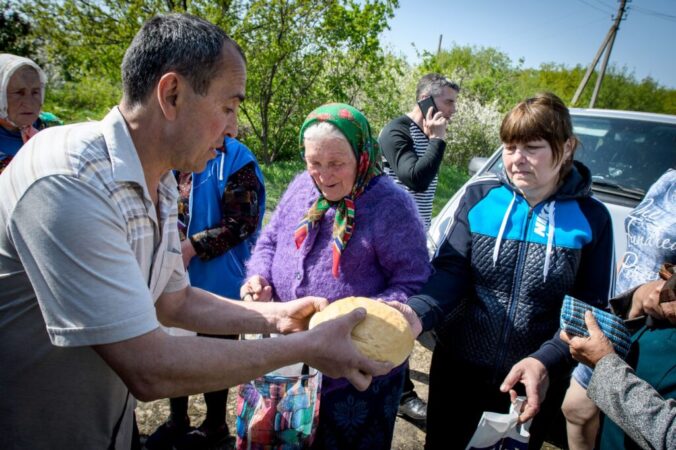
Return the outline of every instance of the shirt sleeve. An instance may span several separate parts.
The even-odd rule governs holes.
[[[676,448],[676,400],[662,398],[659,394],[650,384],[638,377],[630,367],[616,354],[610,354],[600,360],[594,370],[587,391],[588,396],[606,415],[629,435],[641,448],[662,449],[666,450]]]
[[[50,176],[35,182],[19,201],[13,211],[8,224],[8,232],[35,292],[46,324],[48,335],[54,345],[67,347],[103,344],[121,341],[144,334],[158,327],[155,309],[150,292],[126,236],[126,225],[117,208],[106,195],[80,180],[65,176]]]
[[[403,124],[398,122],[385,128],[379,138],[379,144],[387,162],[399,180],[410,189],[416,192],[425,192],[439,171],[446,146],[445,140],[437,139],[430,139],[425,154],[419,157],[415,152],[413,140]]]
[[[260,213],[259,202],[262,188],[255,171],[253,162],[246,165],[229,177],[221,202],[222,217],[219,226],[207,229],[194,234],[189,237],[198,257],[205,261],[218,257],[239,244],[256,232],[258,226]]]

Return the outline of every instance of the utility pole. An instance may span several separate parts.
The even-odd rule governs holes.
[[[615,39],[621,21],[624,17],[627,0],[620,0],[620,5],[614,21],[603,42],[599,48],[593,60],[589,66],[571,102],[571,106],[575,105],[579,99],[591,76],[601,55],[607,49],[600,70],[590,102],[589,107],[593,108],[596,102],[605,73]]]
[[[438,43],[437,56],[438,57],[440,55],[442,43],[443,34],[440,34]]]

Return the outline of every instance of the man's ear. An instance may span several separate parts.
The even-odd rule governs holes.
[[[177,113],[177,106],[179,93],[181,89],[180,80],[177,74],[173,72],[170,72],[163,75],[158,82],[156,91],[159,105],[166,118],[171,121],[175,120]]]

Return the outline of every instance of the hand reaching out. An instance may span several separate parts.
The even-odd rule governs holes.
[[[328,299],[321,297],[314,297],[310,296],[286,302],[275,303],[274,306],[277,306],[278,312],[276,322],[276,328],[279,333],[286,334],[306,330],[308,327],[309,321],[313,314],[328,306]]]
[[[549,384],[548,372],[544,365],[538,360],[532,357],[528,357],[523,359],[513,366],[500,387],[500,391],[505,393],[509,392],[512,403],[516,400],[517,394],[513,387],[518,383],[524,384],[527,398],[522,411],[519,417],[519,423],[523,423],[533,418],[539,411],[541,404],[544,400]]]

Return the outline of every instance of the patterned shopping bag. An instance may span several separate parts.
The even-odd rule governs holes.
[[[238,389],[237,410],[237,450],[285,450],[309,448],[312,443],[319,420],[321,373],[304,365],[297,365],[297,375],[288,375],[289,369],[274,372],[258,378],[249,383],[240,385]]]

